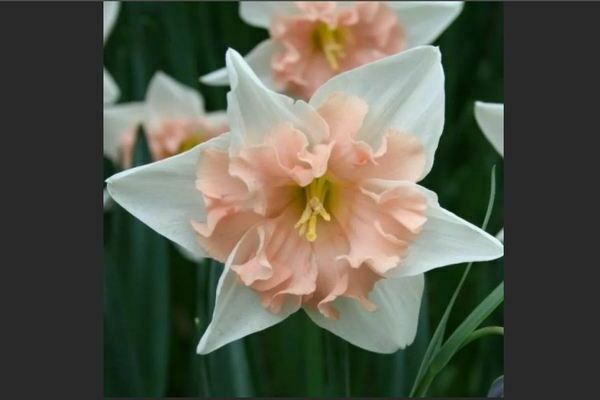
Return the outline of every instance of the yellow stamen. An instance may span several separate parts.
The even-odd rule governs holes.
[[[345,57],[344,46],[344,35],[341,28],[333,27],[324,22],[319,22],[314,32],[314,38],[318,49],[322,51],[332,70],[337,71],[339,67],[338,59]]]
[[[192,134],[184,140],[181,143],[178,150],[178,154],[186,151],[205,141],[206,137],[206,136],[203,132],[199,131]]]
[[[300,218],[295,225],[295,227],[296,229],[304,225],[309,219],[312,214],[312,209],[311,211],[310,207],[306,207],[303,212]]]
[[[314,180],[306,187],[304,189],[306,206],[294,227],[297,229],[300,236],[304,236],[309,241],[314,241],[317,237],[317,233],[316,229],[317,225],[317,221],[319,216],[326,221],[330,221],[331,217],[325,208],[325,200],[330,185],[323,176]]]

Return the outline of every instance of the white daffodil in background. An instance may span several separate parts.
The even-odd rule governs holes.
[[[103,41],[105,43],[116,22],[120,7],[120,3],[115,1],[105,1],[103,4]],[[119,88],[108,71],[104,67],[103,76],[103,90],[104,104],[114,103],[119,96]]]
[[[503,149],[504,145],[503,129],[504,121],[503,109],[504,105],[499,103],[488,103],[477,101],[475,104],[475,117],[482,131],[486,137],[499,154],[503,157],[504,153]],[[503,229],[496,235],[500,240],[504,240],[504,234]]]
[[[302,308],[315,323],[357,346],[374,352],[389,353],[411,344],[415,337],[426,271],[452,264],[496,259],[504,255],[501,241],[439,206],[436,194],[415,183],[429,173],[444,124],[444,78],[439,49],[424,45],[338,75],[317,90],[308,103],[268,90],[239,54],[229,49],[225,59],[232,86],[228,98],[229,132],[174,157],[121,172],[108,179],[108,189],[116,201],[151,228],[195,254],[205,254],[226,264],[219,281],[213,317],[196,350],[204,355],[228,343],[281,322]]]
[[[137,127],[141,124],[145,130],[151,155],[154,161],[169,157],[189,149],[228,130],[226,112],[220,112],[207,113],[204,109],[204,101],[198,92],[181,84],[162,72],[157,72],[151,80],[148,87],[145,101],[119,104],[105,107],[104,112],[104,154],[116,164],[124,168],[131,167],[133,147],[136,135]]]
[[[269,30],[270,38],[256,46],[245,58],[248,63],[268,87],[298,98],[309,99],[313,92],[334,75],[416,46],[431,43],[446,29],[462,10],[463,2],[284,2],[245,1],[240,3],[240,17],[248,24]],[[228,81],[225,68],[201,77],[203,83],[215,85],[226,85]]]

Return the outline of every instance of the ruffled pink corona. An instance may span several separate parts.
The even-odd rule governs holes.
[[[328,139],[316,144],[310,144],[303,133],[290,124],[280,124],[267,133],[261,145],[248,145],[235,152],[207,149],[198,162],[196,187],[202,194],[207,209],[207,221],[191,221],[200,243],[210,256],[222,262],[236,249],[230,266],[243,283],[257,292],[264,307],[275,313],[287,302],[318,309],[326,318],[337,319],[340,315],[331,302],[340,296],[356,299],[366,310],[374,310],[376,306],[367,298],[375,283],[391,268],[402,268],[402,260],[412,242],[425,222],[426,198],[411,185],[422,176],[425,164],[425,151],[415,136],[390,129],[382,139],[380,147],[373,150],[367,143],[354,139],[368,111],[368,105],[360,98],[337,93],[330,96],[317,111],[329,128]]]
[[[274,54],[271,65],[274,80],[279,89],[299,97],[307,99],[326,81],[336,74],[399,52],[405,47],[405,38],[396,16],[385,4],[378,2],[358,2],[352,5],[339,5],[335,2],[295,2],[299,12],[291,16],[278,16],[273,18],[270,31],[271,39],[282,45],[283,50]]]
[[[163,121],[147,131],[147,136],[148,144],[153,160],[157,161],[190,149],[195,146],[220,134],[225,132],[229,129],[226,124],[212,124],[202,118],[195,120],[167,120]],[[120,148],[121,162],[124,168],[128,168],[132,165],[133,148],[136,135],[137,127],[132,127],[122,134]]]

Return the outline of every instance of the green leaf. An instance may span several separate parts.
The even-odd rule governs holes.
[[[491,335],[499,335],[504,336],[504,328],[497,326],[489,326],[482,328],[473,331],[461,345],[460,349],[466,346],[472,342],[477,340],[483,337]]]
[[[473,263],[469,263],[466,268],[456,289],[453,294],[443,315],[434,333],[424,356],[412,389],[410,396],[413,397],[417,388],[420,384],[432,361],[441,347],[447,323],[451,312],[455,302],[469,273]],[[494,166],[491,171],[490,186],[490,192],[486,212],[482,226],[483,231],[487,228],[493,207],[494,203],[496,188],[496,180],[495,175],[496,167]]]
[[[133,352],[130,334],[127,328],[127,316],[123,306],[124,302],[122,284],[119,278],[118,267],[109,255],[104,256],[104,321],[103,325],[104,339],[104,395],[118,394],[124,396],[134,396],[139,392],[141,385],[141,380],[137,358]]]
[[[305,351],[306,363],[306,369],[305,367],[307,385],[306,390],[306,395],[309,397],[323,396],[325,391],[324,382],[324,373],[323,340],[323,334],[320,328],[316,326],[312,321],[307,321],[309,322],[304,324],[304,342],[306,347]]]
[[[133,150],[133,154],[132,158],[133,162],[133,167],[140,166],[152,162],[152,158],[144,129],[140,124],[137,128],[135,144]]]
[[[503,302],[504,296],[504,283],[502,282],[492,291],[458,327],[436,354],[431,363],[429,370],[415,391],[415,395],[420,396],[424,396],[432,381],[437,375],[448,363],[455,354],[467,343],[479,337],[485,336],[490,330],[481,331],[473,337],[474,332],[481,323]],[[497,329],[492,330],[492,332],[496,331]]]
[[[474,337],[472,336],[479,325],[503,302],[504,296],[504,284],[502,281],[484,301],[477,306],[474,310],[453,333],[442,347],[432,362],[432,368],[437,374],[447,364],[452,357],[462,346],[475,338],[485,336],[490,330],[481,331]]]

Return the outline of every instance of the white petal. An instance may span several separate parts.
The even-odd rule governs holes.
[[[378,148],[382,137],[389,127],[416,135],[424,146],[427,158],[423,177],[429,172],[433,164],[434,156],[444,124],[444,74],[441,63],[441,55],[437,47],[421,46],[362,66],[336,76],[319,88],[310,100],[310,104],[318,108],[332,92],[341,92],[358,96],[365,100],[370,107],[357,137]]]
[[[201,77],[200,76],[200,81],[204,84],[212,86],[227,86],[229,83],[226,66],[217,70],[211,72]]]
[[[247,54],[244,58],[248,64],[265,86],[273,90],[277,90],[272,78],[271,63],[273,54],[282,47],[269,39],[260,43]],[[226,67],[212,72],[201,77],[200,81],[206,85],[221,86],[229,85],[229,81]]]
[[[340,337],[354,345],[370,351],[381,353],[392,353],[411,344],[416,336],[420,306],[424,287],[424,277],[422,274],[412,277],[393,279],[383,279],[377,282],[369,297],[371,301],[377,305],[377,309],[372,312],[365,310],[356,300],[345,298],[337,298],[333,304],[340,312],[340,318],[336,321],[325,318],[320,312],[304,308],[308,315],[316,324]]]
[[[497,239],[503,242],[504,242],[504,229],[502,229],[496,236]]]
[[[424,1],[422,2],[399,2],[394,1],[385,3],[396,13],[399,23],[406,33],[407,46],[408,48],[431,43],[455,20],[462,10],[463,6],[463,2]]]
[[[259,297],[255,291],[242,284],[236,273],[229,269],[239,247],[239,243],[229,256],[217,287],[215,306],[211,322],[201,339],[197,347],[197,354],[207,354],[229,343],[251,334],[265,329],[282,321],[298,310],[298,306],[286,304],[279,313],[275,314],[264,308],[260,303]]]
[[[181,246],[176,244],[176,247],[183,256],[189,260],[196,263],[201,261],[205,259],[205,254],[200,254],[197,252],[191,252],[189,251],[185,248]]]
[[[119,163],[119,152],[122,138],[126,131],[134,128],[143,122],[144,114],[144,103],[128,103],[124,104],[114,105],[105,107],[103,112],[104,116],[103,121],[103,150],[105,155],[115,163]]]
[[[196,239],[196,235],[192,228],[190,221],[205,221],[205,209],[201,195],[195,186],[197,162],[203,151],[209,148],[227,149],[229,141],[229,134],[224,134],[199,145],[188,151],[172,157],[142,166],[126,170],[111,177],[107,181],[107,188],[112,198],[134,216],[157,232],[183,247],[188,251],[200,256],[205,255]]]
[[[413,243],[410,245],[407,256],[398,267],[389,271],[388,276],[395,277],[415,276],[436,268],[467,262],[476,262],[493,260],[503,256],[503,246],[500,241],[478,227],[439,206],[436,194],[420,186],[421,191],[426,195],[428,201],[427,216],[427,221]]]
[[[243,21],[251,25],[269,29],[271,21],[274,16],[292,15],[298,12],[298,10],[293,4],[293,2],[279,1],[242,1],[240,4],[240,16]]]
[[[114,80],[108,71],[105,68],[103,71],[103,103],[106,104],[114,103],[118,98],[120,94],[119,88]]]
[[[203,100],[198,92],[186,86],[181,84],[169,76],[162,72],[157,72],[152,79],[149,85],[146,97],[146,101],[148,105],[148,122],[153,126],[165,119],[192,119],[200,117],[204,115],[204,109]]]
[[[227,94],[228,104],[228,117],[232,138],[232,150],[236,150],[243,144],[259,144],[263,142],[264,135],[278,124],[286,122],[291,123],[306,135],[309,142],[314,143],[321,141],[327,134],[328,128],[325,122],[309,104],[301,100],[295,101],[287,96],[275,92],[265,87],[241,56],[234,49],[229,49],[226,54],[226,62],[232,90]]]
[[[117,19],[118,14],[120,7],[120,3],[116,1],[103,1],[103,37],[104,43],[112,30]]]
[[[503,156],[503,147],[504,143],[503,130],[504,119],[503,110],[503,104],[495,103],[486,103],[477,101],[475,104],[475,117],[481,129],[486,137],[497,151]]]

